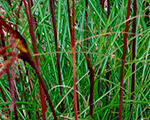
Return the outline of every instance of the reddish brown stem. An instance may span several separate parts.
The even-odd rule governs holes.
[[[71,15],[70,9],[70,5],[69,0],[67,0],[68,13],[69,25],[70,31],[70,35],[72,39],[72,33],[73,35],[72,31],[73,32],[72,28],[73,30],[72,26]],[[77,97],[77,106],[78,104],[77,108],[79,109],[78,98],[78,94]],[[77,84],[76,87],[77,89]]]
[[[110,13],[110,0],[107,0],[107,19],[109,17]]]
[[[59,53],[58,43],[57,34],[56,25],[54,13],[54,8],[53,10],[54,6],[53,0],[50,0],[50,8],[51,14],[53,25],[54,34],[55,42],[55,49],[57,53],[56,52],[57,64],[57,68],[59,83],[59,85],[62,85],[61,75],[60,68],[59,55],[58,51]],[[61,105],[62,109],[61,107],[62,114],[63,113],[65,109],[64,106],[64,101],[62,101]],[[63,93],[62,87],[60,87],[60,94],[62,97],[62,91]]]
[[[125,31],[124,42],[123,51],[122,62],[121,71],[120,86],[120,93],[119,108],[119,118],[117,119],[121,120],[122,118],[122,109],[123,95],[123,85],[124,71],[125,63],[126,51],[127,45],[128,31],[129,22],[130,10],[131,0],[128,0],[127,15],[126,20]]]
[[[101,81],[99,79],[98,84],[98,95],[100,98],[100,83]],[[104,1],[106,0],[100,0],[100,5],[104,11]],[[100,75],[100,67],[99,65],[98,75]],[[101,28],[102,30],[102,25]]]
[[[76,89],[77,91],[76,82],[76,56],[75,41],[75,0],[72,0],[73,5],[72,6],[72,18],[73,16],[72,22],[73,26],[72,29],[71,44],[72,53],[73,63],[73,81],[74,95],[74,105],[75,119],[75,120],[79,119],[77,118],[78,112],[77,114],[78,109],[77,105],[78,107],[77,102],[77,94]]]
[[[136,59],[135,58],[136,48],[136,36],[135,38],[136,32],[136,16],[135,18],[137,11],[137,4],[136,0],[134,0],[133,5],[133,11],[134,9],[133,14],[134,19],[132,21],[132,34],[133,32],[132,37],[134,37],[132,45],[132,60]],[[133,63],[132,66],[132,74],[133,72],[132,77],[132,84],[131,91],[132,95],[131,93],[131,99],[134,100],[134,93],[133,93],[135,89],[135,63]],[[131,116],[131,120],[132,118],[132,106],[133,106],[131,102],[130,110]]]
[[[80,45],[82,44],[79,44],[81,48],[84,53],[84,55],[86,59],[89,71],[91,72],[89,72],[90,76],[90,97],[89,101],[90,105],[90,116],[93,117],[93,103],[94,89],[94,70],[91,63],[90,62],[89,56],[86,54],[82,46]]]
[[[39,53],[38,52],[37,48],[35,35],[33,27],[33,19],[31,11],[31,1],[27,0],[28,4],[28,10],[27,7],[25,0],[24,0],[25,10],[27,15],[29,26],[29,30],[32,40],[32,42],[34,53],[35,54]],[[40,83],[39,81],[39,88],[41,100],[42,110],[43,120],[47,119],[45,117],[46,107],[46,103],[44,93],[42,89],[42,87]],[[40,70],[38,59],[38,56],[35,56],[36,64],[38,69]]]
[[[132,22],[132,33],[133,33],[132,37],[134,37],[132,47],[132,60],[136,59],[135,58],[136,46],[136,36],[135,38],[136,30],[136,16],[135,18],[137,11],[137,5],[136,0],[134,0],[133,7],[134,13],[133,11],[133,16],[134,18]],[[132,77],[132,84],[131,93],[132,91],[131,99],[134,100],[134,92],[133,94],[135,87],[135,63],[133,63],[132,68],[132,74],[133,72]]]
[[[35,63],[33,66],[33,67],[36,72],[37,75],[41,84],[47,98],[49,105],[50,106],[55,120],[57,120],[57,117],[53,106],[49,95],[47,90],[43,81],[39,70],[36,65]]]
[[[103,10],[104,10],[104,6],[105,0],[100,0],[100,4]]]

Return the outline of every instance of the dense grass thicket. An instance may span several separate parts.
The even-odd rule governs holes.
[[[34,120],[38,119],[49,120],[57,119],[60,120],[82,120],[86,119],[99,120],[115,120],[119,118],[119,120],[146,120],[150,119],[150,0],[131,0],[131,5],[128,0],[69,0],[0,0],[0,119],[4,120],[15,119],[25,120],[29,119]]]

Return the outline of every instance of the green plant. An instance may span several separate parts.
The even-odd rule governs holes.
[[[0,1],[0,53],[1,57],[0,64],[0,119],[56,119],[92,119],[101,120],[110,119],[114,120],[119,119],[150,119],[149,103],[150,59],[150,51],[149,2],[144,0],[136,0],[132,1],[120,0],[111,1],[99,0],[87,0],[83,1],[67,0],[65,1],[61,0],[57,1],[51,0],[50,1],[44,0],[18,0],[14,1],[10,0],[4,1]],[[9,107],[11,104],[11,110]],[[44,91],[44,96],[42,90]]]

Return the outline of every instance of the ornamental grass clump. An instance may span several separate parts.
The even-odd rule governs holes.
[[[133,0],[124,1],[96,0],[48,0],[1,0],[0,3],[0,119],[22,120],[31,119],[53,120],[91,119],[95,120],[116,119],[136,119],[150,119],[149,110],[150,57],[150,35],[149,2],[145,0],[141,1]]]

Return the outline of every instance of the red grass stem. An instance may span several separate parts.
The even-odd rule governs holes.
[[[110,13],[110,0],[107,0],[107,19],[109,17]]]
[[[57,117],[53,106],[49,95],[47,90],[43,81],[39,70],[36,65],[35,63],[33,66],[33,67],[35,70],[41,84],[46,96],[47,96],[47,98],[49,105],[50,106],[55,120],[57,120]]]
[[[28,4],[28,10],[27,7],[25,0],[24,0],[25,10],[27,15],[29,26],[29,30],[32,40],[32,42],[34,53],[35,54],[39,53],[38,52],[37,48],[35,35],[33,27],[33,19],[31,11],[31,1],[29,0],[27,0]],[[39,88],[41,100],[42,110],[43,120],[47,119],[45,117],[46,107],[46,103],[44,93],[42,89],[42,87],[40,83],[39,81]],[[38,69],[40,70],[38,59],[38,56],[35,56],[36,64]]]
[[[117,119],[121,120],[122,118],[122,109],[123,95],[123,85],[124,71],[125,63],[126,51],[127,45],[128,31],[129,22],[130,10],[131,0],[128,0],[127,14],[126,19],[125,32],[124,41],[123,52],[122,61],[121,72],[121,76],[120,80],[121,78],[120,83],[120,93],[119,108],[119,118]]]
[[[135,38],[136,30],[136,16],[135,18],[137,11],[137,5],[136,0],[134,0],[133,7],[134,13],[133,11],[133,16],[134,18],[132,22],[132,33],[133,33],[132,37],[134,37],[132,47],[132,60],[136,59],[135,58],[136,46],[136,36]],[[133,93],[135,89],[135,63],[133,63],[132,68],[132,74],[133,72],[132,77],[132,84],[131,93],[132,91],[131,99],[134,100],[134,93]]]
[[[54,13],[54,3],[53,2],[55,1],[51,0],[49,1],[50,3],[50,8],[51,14],[53,25],[54,34],[55,42],[55,49],[57,53],[56,52],[57,64],[57,68],[59,83],[59,85],[62,85],[61,75],[60,68],[59,55],[58,51],[59,52],[58,42],[57,35],[56,25]],[[61,107],[61,112],[63,113],[65,109],[64,106],[64,101],[62,101],[61,105],[62,109]],[[63,93],[62,87],[60,87],[60,94],[62,97],[62,91]]]
[[[105,0],[100,0],[100,4],[103,10],[104,10],[104,6]]]
[[[133,11],[134,9],[133,13],[133,17],[135,17],[132,21],[132,34],[133,32],[132,37],[134,37],[132,44],[132,60],[136,59],[135,58],[136,50],[136,36],[135,38],[136,32],[136,16],[135,18],[137,11],[137,4],[136,0],[134,0],[133,5]],[[134,96],[135,84],[135,63],[133,63],[132,66],[132,82],[131,91],[132,95],[131,93],[131,99],[134,100]],[[129,119],[132,119],[132,108],[133,104],[132,102],[130,108],[130,112],[131,118]]]
[[[89,72],[90,76],[90,97],[89,101],[90,107],[90,116],[93,117],[93,103],[94,89],[94,70],[91,63],[90,62],[90,58],[89,57],[85,52],[82,46],[80,45],[82,44],[79,44],[81,48],[84,53],[84,55],[86,59],[89,71],[91,72]]]
[[[73,26],[72,29],[71,44],[72,53],[73,63],[73,81],[74,95],[74,105],[75,119],[75,120],[79,119],[77,117],[78,113],[77,110],[78,112],[77,98],[77,94],[76,89],[77,91],[76,80],[76,56],[75,41],[75,0],[72,0],[73,5],[72,6],[72,18],[73,16],[72,22]]]

